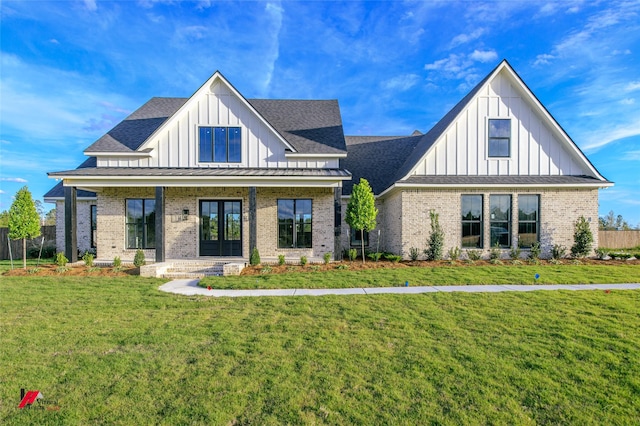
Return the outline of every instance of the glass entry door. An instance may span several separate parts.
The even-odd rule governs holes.
[[[213,200],[200,200],[200,256],[242,256],[242,218],[241,201]]]

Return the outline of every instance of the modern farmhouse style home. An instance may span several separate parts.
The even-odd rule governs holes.
[[[429,211],[437,212],[445,234],[445,250],[454,247],[487,251],[496,245],[506,249],[516,245],[526,248],[539,241],[545,253],[555,244],[572,246],[574,221],[582,215],[590,220],[593,233],[597,239],[598,189],[613,186],[597,170],[509,65],[504,60],[427,133],[407,136],[344,136],[340,111],[337,100],[283,100],[245,99],[218,71],[189,98],[153,98],[85,150],[88,159],[76,169],[49,173],[50,177],[61,181],[44,196],[46,201],[57,203],[57,246],[73,261],[79,252],[94,248],[99,259],[133,259],[136,249],[143,249],[147,258],[160,262],[200,259],[247,261],[254,246],[265,260],[282,255],[291,260],[305,256],[315,260],[330,252],[337,259],[345,248],[359,247],[361,237],[372,251],[388,251],[408,257],[411,248],[423,249],[430,232]],[[351,188],[362,176],[371,183],[379,208],[378,229],[367,233],[352,232],[343,220]]]

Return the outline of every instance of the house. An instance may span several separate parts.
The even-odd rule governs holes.
[[[437,211],[445,236],[445,250],[455,247],[485,251],[496,245],[506,250],[516,244],[526,248],[538,241],[547,254],[555,243],[569,247],[573,244],[573,224],[581,214],[590,220],[593,233],[597,240],[598,189],[613,186],[596,169],[505,60],[501,62],[427,133],[416,132],[408,136],[344,136],[337,100],[280,100],[246,99],[218,71],[189,98],[153,98],[85,150],[88,159],[78,169],[48,173],[60,181],[44,198],[57,204],[58,248],[73,260],[77,253],[95,247],[99,259],[132,259],[137,248],[145,250],[146,258],[161,262],[180,259],[247,259],[255,246],[264,259],[309,257],[318,260],[327,252],[338,258],[344,248],[359,247],[363,237],[370,250],[395,252],[408,259],[411,248],[423,249],[430,232],[429,211]],[[379,212],[377,229],[365,235],[350,230],[343,219],[352,185],[365,177],[374,191]]]

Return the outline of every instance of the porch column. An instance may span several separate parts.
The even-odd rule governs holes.
[[[64,213],[65,211],[65,257],[72,263],[78,262],[77,230],[77,188],[65,186],[64,188],[65,206]]]
[[[334,189],[334,260],[342,260],[341,234],[342,220],[342,206],[341,202],[342,188],[338,187]]]
[[[164,218],[165,216],[165,187],[156,187],[155,190],[155,252],[155,262],[165,262],[165,257]]]
[[[249,252],[251,256],[253,250],[257,245],[257,192],[256,187],[249,187],[249,193],[248,197],[249,207]]]

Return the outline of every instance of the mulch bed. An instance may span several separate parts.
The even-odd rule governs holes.
[[[57,265],[51,264],[47,264],[41,265],[37,268],[33,266],[27,266],[27,269],[23,269],[20,262],[18,265],[13,264],[17,269],[9,270],[2,275],[7,276],[54,276],[93,277],[124,277],[134,275],[139,275],[139,268],[127,267],[123,268],[118,271],[114,271],[112,267],[95,267],[89,268],[85,266],[67,266],[67,271],[59,271]]]

